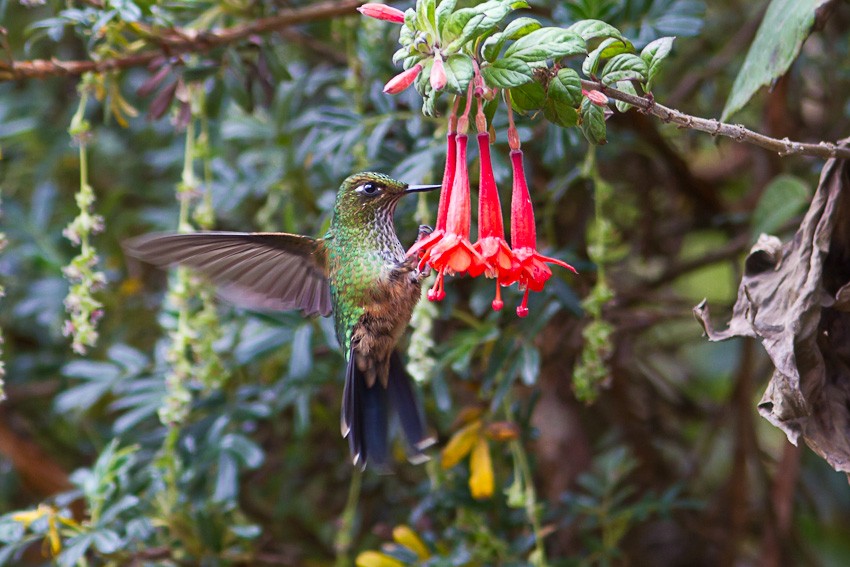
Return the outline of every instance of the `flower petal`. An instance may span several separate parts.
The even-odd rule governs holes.
[[[469,485],[472,496],[476,499],[486,499],[493,496],[495,482],[489,446],[487,440],[483,437],[478,437],[470,459],[470,474]]]
[[[477,439],[482,424],[480,420],[477,420],[459,430],[452,436],[442,452],[441,465],[443,469],[448,469],[453,467],[471,451]]]
[[[416,532],[406,525],[398,525],[393,530],[393,539],[399,544],[409,549],[417,555],[420,560],[424,560],[430,558],[430,552]]]

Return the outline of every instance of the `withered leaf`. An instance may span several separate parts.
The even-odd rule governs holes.
[[[836,470],[850,473],[850,166],[846,161],[831,159],[824,166],[815,196],[793,240],[782,245],[777,238],[763,235],[748,256],[732,318],[726,330],[714,331],[705,300],[693,310],[710,340],[717,341],[739,336],[758,338],[767,350],[775,368],[758,408],[762,416],[785,432],[789,440],[796,445],[800,437]]]

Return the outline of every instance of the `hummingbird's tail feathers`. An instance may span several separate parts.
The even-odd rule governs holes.
[[[342,422],[343,435],[348,437],[353,464],[364,468],[368,465],[380,471],[388,469],[389,455],[388,426],[389,414],[388,391],[377,383],[371,387],[367,386],[365,373],[358,369],[353,348],[348,361],[343,397]]]
[[[124,242],[124,248],[128,254],[160,267],[165,267],[177,264],[195,269],[216,283],[220,296],[238,305],[252,309],[273,310],[301,309],[306,315],[320,314],[327,317],[332,311],[331,293],[326,276],[326,252],[322,241],[304,236],[281,233],[198,232],[194,233],[157,233],[144,235]]]
[[[436,439],[427,434],[422,408],[414,388],[412,379],[405,369],[398,351],[393,351],[390,360],[388,385],[387,390],[390,405],[398,417],[401,427],[411,451],[408,458],[412,463],[417,464],[427,461],[429,457],[422,451],[435,443]]]

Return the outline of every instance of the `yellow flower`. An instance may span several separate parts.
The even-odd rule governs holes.
[[[418,534],[407,525],[398,525],[393,530],[393,540],[400,546],[405,548],[417,556],[417,562],[426,560],[432,556],[427,547]],[[359,554],[355,561],[356,567],[405,567],[405,563],[385,553],[373,551],[366,551]],[[392,544],[385,544],[384,548],[388,550],[395,546]]]
[[[15,513],[10,517],[17,522],[23,524],[24,528],[28,529],[31,524],[43,518],[47,518],[48,529],[45,538],[45,547],[49,546],[49,550],[54,557],[61,552],[62,546],[62,541],[59,531],[60,523],[74,529],[79,529],[79,525],[72,518],[63,516],[54,508],[44,504],[40,504],[37,509],[33,510]]]
[[[470,472],[469,485],[472,496],[476,499],[486,499],[492,497],[494,490],[494,474],[488,441],[483,437],[479,437],[472,452],[470,460]]]
[[[426,559],[430,557],[430,553],[421,538],[407,525],[398,525],[393,530],[393,539],[399,544],[411,550],[422,560]]]
[[[356,558],[355,563],[357,567],[404,567],[404,564],[398,560],[387,555],[386,554],[374,551],[366,551],[360,553]]]

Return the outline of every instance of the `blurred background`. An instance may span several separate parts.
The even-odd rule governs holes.
[[[513,314],[521,294],[505,290],[506,310],[491,312],[492,281],[453,278],[442,303],[421,303],[407,355],[439,443],[425,466],[407,465],[400,447],[394,475],[356,474],[338,428],[344,364],[329,320],[301,318],[297,313],[254,313],[213,301],[210,289],[187,274],[165,274],[123,256],[121,241],[146,232],[177,229],[181,214],[195,227],[245,231],[276,230],[319,236],[327,229],[336,188],[354,170],[378,170],[410,183],[439,182],[445,156],[446,119],[424,117],[415,91],[385,96],[381,87],[395,73],[396,28],[349,10],[343,15],[330,11],[299,25],[195,53],[165,54],[141,66],[88,79],[82,107],[77,76],[48,76],[0,82],[0,185],[5,248],[0,255],[1,307],[6,400],[0,406],[0,562],[10,565],[76,564],[151,565],[350,565],[359,553],[415,538],[425,550],[384,548],[401,565],[523,565],[541,561],[533,534],[544,536],[546,561],[553,565],[846,565],[850,560],[850,494],[846,477],[759,417],[756,406],[773,368],[761,345],[748,339],[709,344],[690,310],[706,297],[719,327],[730,317],[745,253],[763,230],[790,239],[814,190],[824,160],[773,155],[766,151],[670,126],[635,111],[609,118],[607,145],[591,148],[577,129],[561,129],[534,115],[518,118],[542,249],[577,266],[579,277],[558,269],[544,292],[533,295],[527,320]],[[530,3],[532,16],[559,26],[590,17],[618,26],[639,48],[659,36],[678,36],[653,89],[655,100],[696,116],[718,117],[768,4],[741,0],[582,0]],[[113,57],[152,24],[206,29],[234,26],[312,4],[287,0],[0,1],[3,58],[78,60]],[[850,4],[836,1],[788,72],[733,117],[762,133],[802,141],[836,140],[848,135]],[[87,159],[87,178],[106,229],[83,236],[96,250],[105,283],[95,294],[99,340],[80,355],[64,335],[69,284],[62,271],[80,251],[62,233],[79,213],[81,144]],[[477,419],[485,426],[495,489],[487,499],[470,496],[468,459],[444,469],[439,449]],[[395,218],[402,242],[412,243],[419,222],[434,222],[436,195],[401,203]],[[504,203],[508,203],[510,176],[504,112],[495,115],[494,167]],[[596,285],[600,264],[613,294],[583,304]],[[603,246],[598,262],[589,261],[588,246]],[[84,288],[100,278],[83,270]]]

